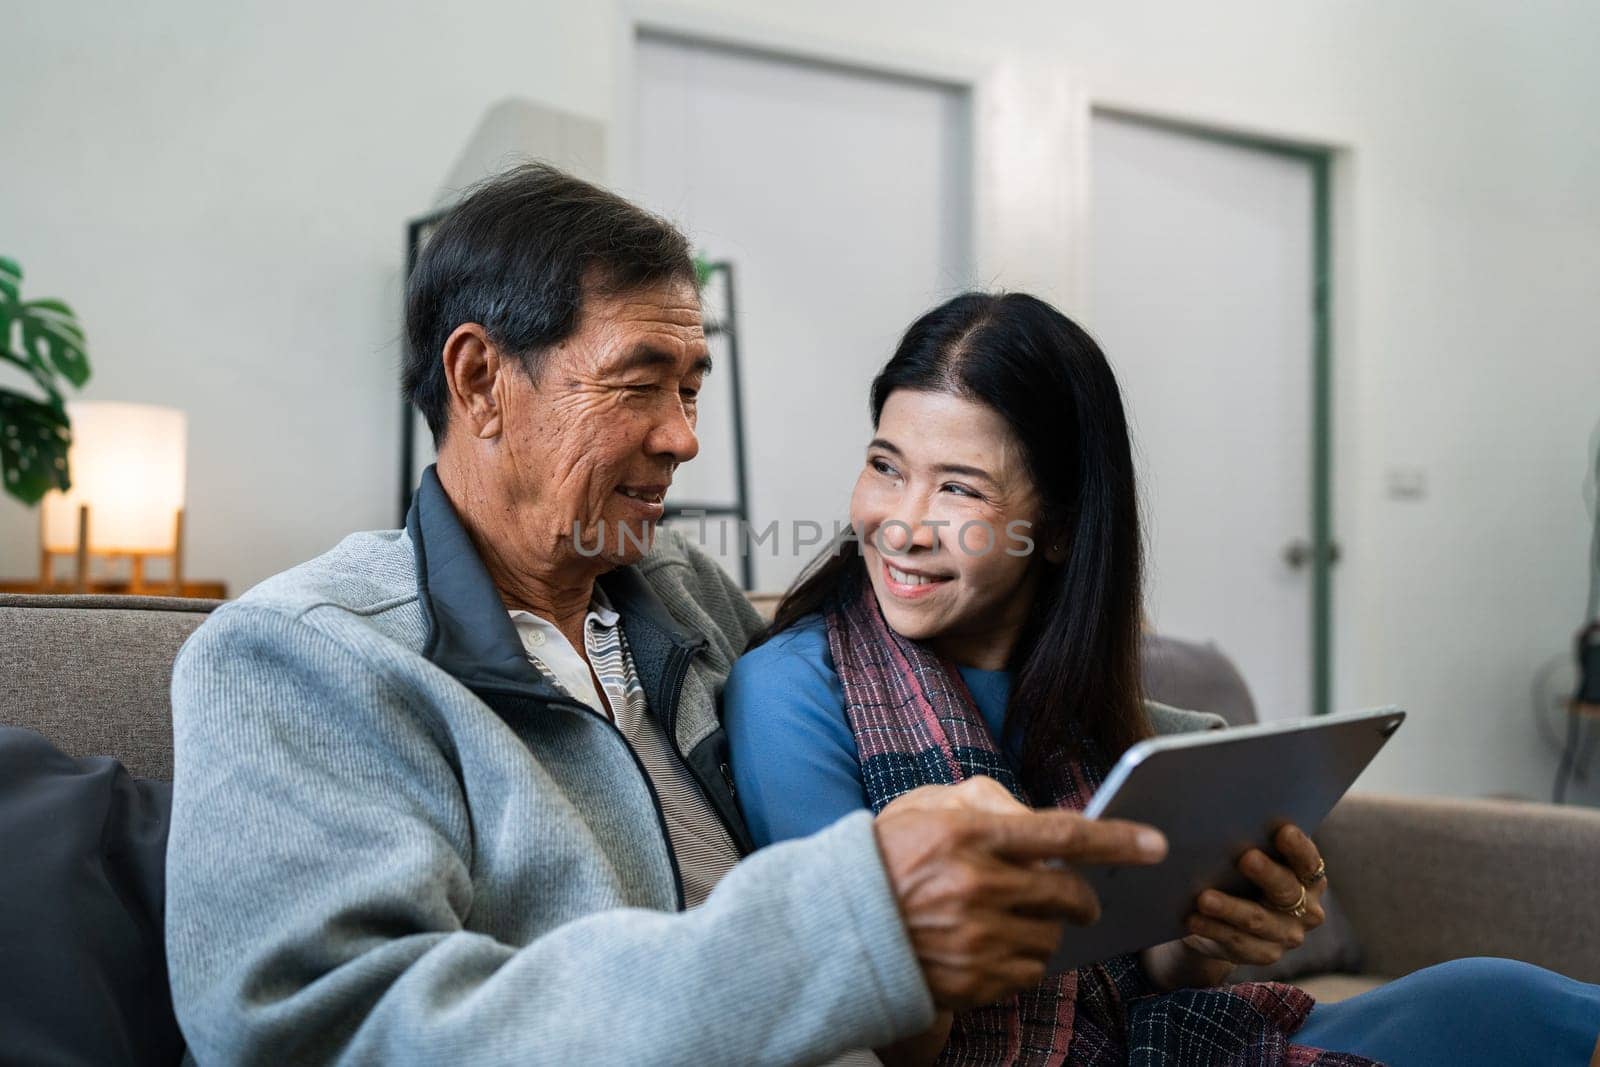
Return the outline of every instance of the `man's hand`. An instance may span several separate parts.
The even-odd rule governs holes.
[[[1101,906],[1087,883],[1072,868],[1043,861],[1080,865],[1151,864],[1166,856],[1166,840],[1153,828],[1116,820],[1087,820],[1074,811],[1028,809],[991,778],[977,777],[953,786],[925,786],[898,797],[881,811],[875,823],[876,840],[914,948],[937,1006],[960,1010],[989,1003],[1042,982],[1065,923],[1086,925],[1098,920]]]

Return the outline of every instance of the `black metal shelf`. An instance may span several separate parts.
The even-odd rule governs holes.
[[[709,263],[703,275],[702,295],[714,284],[720,284],[722,317],[704,324],[704,331],[708,342],[716,341],[726,345],[726,352],[714,362],[717,367],[727,367],[730,385],[735,497],[729,502],[668,503],[664,518],[732,517],[738,520],[742,530],[749,522],[749,496],[742,399],[740,356],[738,338],[733,265],[728,260]],[[740,551],[740,574],[742,587],[748,591],[754,588],[754,562],[751,552]]]

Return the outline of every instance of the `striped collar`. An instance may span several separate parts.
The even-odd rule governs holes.
[[[601,653],[615,649],[620,654],[620,641],[617,631],[620,615],[612,608],[605,592],[596,586],[582,629],[586,646],[581,654],[553,622],[526,610],[510,610],[509,615],[528,657],[566,693],[604,716],[613,717],[610,705],[615,699],[608,694],[605,700],[594,687],[589,665],[597,662]]]

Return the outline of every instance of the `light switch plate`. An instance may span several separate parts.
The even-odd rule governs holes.
[[[1416,466],[1391,466],[1387,473],[1387,492],[1390,499],[1403,500],[1421,500],[1427,496],[1427,477],[1424,469]]]

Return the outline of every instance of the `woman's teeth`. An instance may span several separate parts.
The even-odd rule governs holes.
[[[900,570],[892,565],[888,565],[889,576],[896,582],[904,585],[923,585],[942,580]]]

